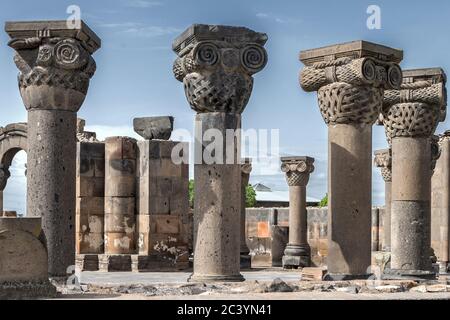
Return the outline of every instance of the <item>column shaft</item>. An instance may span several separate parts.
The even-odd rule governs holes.
[[[227,129],[235,130],[240,129],[241,116],[237,114],[217,112],[197,114],[196,119],[196,151],[200,146],[202,155],[209,143],[204,141],[204,145],[199,145],[200,133],[202,138],[209,129],[214,129],[217,134],[221,134],[223,138],[223,144],[218,144],[215,150],[217,156],[222,160],[223,164],[207,164],[203,155],[200,160],[196,152],[195,177],[194,249],[194,272],[190,281],[242,281],[243,279],[240,273],[240,235],[241,179],[241,168],[239,161],[237,145],[238,139],[233,139],[234,146],[226,145],[226,134]],[[225,158],[228,151],[234,153],[234,164],[226,164]],[[223,157],[217,154],[222,146]],[[214,152],[208,153],[214,155]]]
[[[430,249],[431,238],[430,233],[430,223],[431,215],[430,208],[431,186],[431,146],[428,138],[419,138],[404,137],[392,139],[393,158],[392,171],[393,176],[392,187],[392,197],[391,220],[392,230],[391,237],[392,253],[391,268],[395,270],[431,270]]]
[[[289,189],[290,200],[289,215],[289,245],[296,245],[307,244],[307,223],[306,200],[306,186],[290,186]]]
[[[75,193],[76,171],[76,113],[69,111],[32,109],[28,113],[28,143],[27,166],[27,212],[28,216],[42,217],[42,227],[45,234],[48,250],[49,272],[50,276],[65,276],[69,266],[75,265]]]
[[[368,125],[337,124],[329,126],[329,145],[328,164],[329,176],[328,180],[329,200],[329,227],[328,234],[329,250],[327,259],[328,267],[328,272],[331,276],[348,275],[354,277],[368,274],[371,263],[371,179],[372,127]]]
[[[385,182],[385,211],[383,223],[384,239],[384,245],[383,251],[390,252],[391,250],[391,202],[392,182]]]

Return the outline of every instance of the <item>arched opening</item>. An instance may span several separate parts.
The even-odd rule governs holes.
[[[16,212],[18,217],[26,216],[26,171],[27,155],[24,150],[16,150],[16,152],[12,159],[11,164],[9,167],[9,172],[10,176],[7,181],[6,187],[3,191],[3,212],[10,214]]]

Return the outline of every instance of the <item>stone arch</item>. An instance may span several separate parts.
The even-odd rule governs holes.
[[[22,150],[27,152],[27,123],[15,123],[7,125],[6,127],[0,127],[0,216],[3,215],[3,191],[7,184],[8,179],[10,176],[9,168],[15,155]]]

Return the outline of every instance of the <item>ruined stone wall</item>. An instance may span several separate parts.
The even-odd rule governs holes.
[[[151,270],[183,269],[188,267],[189,261],[189,242],[192,232],[192,225],[189,212],[188,194],[189,174],[188,164],[175,164],[171,158],[173,148],[180,142],[157,140],[138,141],[138,168],[137,172],[138,186],[138,196],[137,200],[139,213],[137,217],[138,239],[138,255],[133,262],[133,268],[138,271]],[[187,146],[183,150],[188,150]]]
[[[104,210],[105,164],[105,147],[104,143],[95,143],[79,142],[77,145],[77,161],[76,194],[76,254],[102,254],[104,251]]]
[[[280,236],[280,232],[275,233],[274,225],[286,229],[289,225],[289,208],[247,208],[246,213],[246,227],[247,241],[252,257],[252,267],[266,267],[279,264],[273,258],[279,256],[280,252],[272,252],[274,248],[273,243],[283,241],[285,247],[287,243],[287,237]],[[322,266],[326,265],[326,258],[328,254],[328,208],[307,207],[308,219],[308,242],[311,248],[311,258],[313,266]],[[381,250],[383,244],[381,239],[384,239],[383,230],[383,223],[384,209],[375,207],[372,210],[373,221],[372,232],[372,245],[373,251],[377,251]],[[275,251],[282,250],[282,246],[278,244]]]

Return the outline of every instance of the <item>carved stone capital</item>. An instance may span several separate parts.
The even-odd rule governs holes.
[[[450,130],[445,131],[442,135],[441,133],[439,136],[439,140],[438,142],[440,147],[442,147],[442,145],[444,142],[445,141],[450,141]]]
[[[314,159],[309,157],[285,157],[281,158],[282,164],[281,169],[286,175],[287,182],[289,186],[305,186],[308,184],[310,175],[314,170]]]
[[[267,34],[258,33],[246,28],[238,27],[207,25],[201,25],[195,24],[189,28],[173,42],[173,49],[178,55],[173,67],[173,71],[177,80],[183,82],[187,99],[193,110],[199,113],[208,112],[217,112],[242,113],[248,103],[253,87],[253,75],[263,69],[267,62],[267,53],[263,46],[267,40]]]
[[[250,158],[246,158],[242,159],[241,167],[241,171],[243,176],[247,175],[247,177],[251,173],[253,168],[252,166],[252,162]]]
[[[385,182],[392,182],[392,150],[390,149],[383,149],[385,150],[381,150],[375,151],[374,164],[375,166],[381,169],[381,173],[383,178]]]
[[[307,92],[317,91],[320,109],[325,122],[330,125],[339,124],[354,124],[373,125],[377,119],[381,109],[384,89],[400,88],[402,78],[402,71],[398,64],[403,58],[402,51],[363,41],[357,41],[348,43],[300,52],[300,59],[305,65],[300,74],[300,86]]]
[[[439,143],[440,139],[441,138],[437,135],[432,135],[430,139],[431,149],[431,170],[434,172],[437,162],[439,159],[441,155],[441,147]]]
[[[399,90],[385,90],[381,119],[385,127],[387,138],[390,143],[393,138],[400,137],[430,137],[435,131],[439,122],[444,121],[446,116],[447,97],[446,88],[446,76],[443,70],[438,68],[431,69],[421,69],[404,71],[403,78],[403,83]]]
[[[6,31],[12,39],[7,44],[16,51],[14,61],[20,72],[18,78],[21,95],[27,110],[36,109],[48,109],[78,111],[84,101],[89,86],[89,82],[96,70],[96,63],[90,55],[100,47],[100,40],[82,21],[79,28],[69,28],[66,21],[43,21],[41,22],[12,22],[6,23]]]

